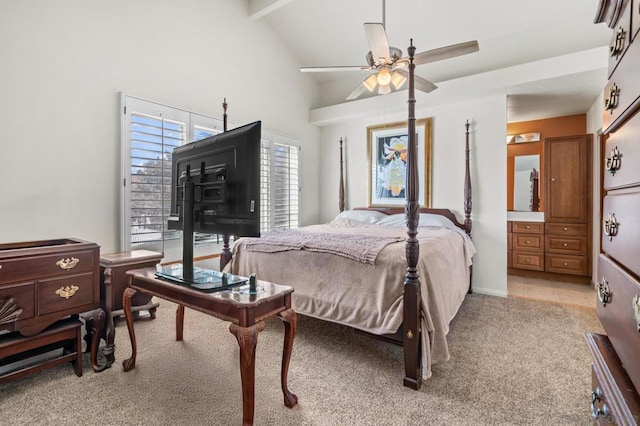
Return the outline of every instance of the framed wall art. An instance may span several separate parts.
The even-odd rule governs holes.
[[[394,123],[371,126],[367,127],[368,185],[368,205],[372,207],[405,206],[405,195],[406,179],[405,174],[407,166],[406,161],[408,137],[407,121]],[[432,118],[416,120],[416,136],[419,178],[419,202],[421,207],[431,207],[431,165],[432,143]]]

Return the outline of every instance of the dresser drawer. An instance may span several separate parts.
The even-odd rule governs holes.
[[[640,95],[640,79],[636,77],[640,74],[640,43],[632,43],[625,54],[625,58],[618,65],[605,88],[604,93],[605,106],[603,114],[603,125],[604,133],[616,131],[619,126],[630,116],[633,109],[629,107],[633,105]]]
[[[71,251],[60,254],[47,255],[0,260],[0,283],[31,280],[35,280],[41,277],[61,276],[93,271],[98,261],[94,256],[94,250],[89,250],[85,251]]]
[[[6,312],[0,314],[0,324],[1,324],[7,321],[6,316],[12,312],[15,310],[9,306],[14,305],[16,309],[22,309],[22,311],[16,318],[20,320],[31,318],[34,316],[35,289],[35,285],[32,281],[26,283],[19,283],[8,285],[4,285],[0,287],[0,304],[6,304]],[[9,304],[8,300],[13,298],[13,303]]]
[[[547,253],[545,257],[545,271],[550,272],[579,275],[589,275],[588,256],[579,256]]]
[[[512,254],[512,268],[525,269],[536,270],[540,271],[544,270],[544,257],[545,257],[543,253],[531,253],[527,252],[513,251]]]
[[[515,233],[541,234],[544,233],[544,222],[512,222],[512,232]]]
[[[568,236],[587,236],[587,224],[574,224],[552,223],[545,223],[545,234],[557,235]]]
[[[640,283],[621,269],[610,259],[604,255],[600,255],[598,264],[600,277],[597,287],[598,298],[597,309],[597,314],[612,344],[636,388],[640,390],[640,338],[640,300]]]
[[[596,424],[603,425],[617,424],[622,425],[636,425],[640,416],[640,398],[612,345],[608,337],[604,335],[593,333],[585,333],[585,340],[591,353],[592,365],[592,384],[590,397],[585,396],[585,400],[589,406],[589,410]]]
[[[640,148],[640,114],[636,113],[627,123],[609,136],[606,143],[604,154],[605,158],[604,166],[604,188],[608,190],[630,186],[640,183]]]
[[[513,250],[519,250],[541,252],[544,250],[544,244],[543,235],[529,234],[512,234],[513,238]]]
[[[507,236],[507,242],[508,250],[512,250],[513,246],[513,235],[512,233],[508,233]]]
[[[569,237],[563,236],[545,235],[545,252],[550,253],[581,255],[587,255],[588,244],[586,237]]]
[[[38,285],[38,315],[44,315],[69,309],[73,310],[86,305],[91,305],[94,301],[94,291],[96,287],[94,283],[94,274],[89,273],[45,280],[40,281]]]
[[[637,275],[640,275],[640,197],[640,193],[632,193],[628,194],[609,195],[604,198],[602,215],[603,219],[602,230],[602,250]]]
[[[631,37],[631,9],[630,2],[627,2],[620,19],[614,29],[612,37],[609,43],[608,77],[610,78],[612,74],[623,57],[630,43]]]

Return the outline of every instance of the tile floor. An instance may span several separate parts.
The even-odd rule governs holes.
[[[527,298],[588,307],[596,309],[596,293],[592,286],[587,284],[579,284],[544,280],[542,279],[509,275],[508,278],[508,291],[509,297],[514,297]]]

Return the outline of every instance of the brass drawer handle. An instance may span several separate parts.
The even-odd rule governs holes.
[[[604,222],[604,232],[606,236],[609,236],[609,240],[612,241],[613,237],[617,235],[619,225],[618,224],[616,220],[615,215],[614,213],[609,213],[607,218]]]
[[[56,262],[56,265],[62,269],[67,270],[73,269],[79,262],[79,259],[72,257],[73,258],[62,259]]]
[[[637,328],[637,330],[640,334],[640,295],[636,294],[634,298],[633,297],[632,305],[634,312],[634,318],[636,322]]]
[[[613,44],[609,46],[610,54],[611,57],[617,59],[624,49],[625,33],[623,27],[619,27],[616,33],[616,36]]]
[[[595,401],[592,401],[590,405],[591,409],[592,419],[597,420],[601,417],[599,416],[608,417],[610,414],[610,410],[609,410],[607,405],[605,404],[604,403],[601,409],[596,407],[595,405]]]
[[[79,289],[80,288],[74,285],[70,286],[62,287],[56,290],[55,294],[62,298],[68,299],[74,295],[76,294],[76,293]]]
[[[596,288],[599,301],[601,302],[603,306],[610,302],[611,296],[609,287],[608,282],[603,275],[602,282],[596,282]]]
[[[615,175],[616,171],[620,169],[621,163],[621,155],[617,147],[613,148],[609,156],[605,161],[605,166],[606,170],[610,172],[612,176]]]
[[[620,90],[615,83],[610,87],[608,97],[604,101],[604,109],[612,114],[614,109],[618,106],[618,102],[619,94]]]

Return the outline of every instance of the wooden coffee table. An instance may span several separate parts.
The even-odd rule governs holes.
[[[131,299],[136,292],[141,291],[178,304],[176,319],[176,340],[183,341],[184,308],[188,307],[226,321],[231,322],[230,332],[234,334],[238,342],[240,350],[240,365],[243,399],[243,425],[253,424],[254,410],[255,364],[255,351],[258,335],[265,327],[265,320],[276,315],[284,322],[284,343],[281,370],[281,383],[285,406],[292,408],[297,404],[297,396],[288,390],[287,381],[288,370],[297,323],[296,313],[291,309],[291,294],[294,288],[258,280],[257,285],[260,290],[257,294],[250,294],[245,291],[227,290],[210,293],[200,291],[155,277],[155,267],[129,270],[129,285],[123,293],[123,307],[132,347],[132,357],[123,361],[124,372],[134,368],[137,354]]]

